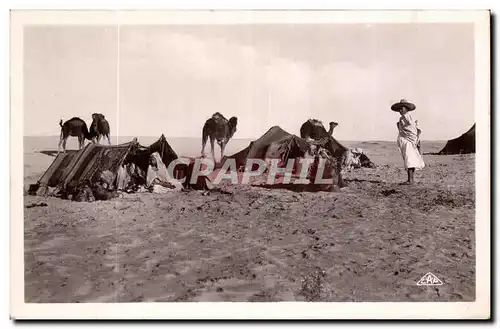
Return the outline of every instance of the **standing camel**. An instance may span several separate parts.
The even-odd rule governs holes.
[[[221,151],[221,159],[222,159],[226,145],[233,136],[236,131],[237,121],[237,117],[231,117],[228,121],[221,113],[217,112],[212,115],[212,118],[207,119],[203,127],[202,134],[202,145],[201,156],[205,158],[205,148],[208,138],[210,138],[211,150],[212,157],[215,162],[214,147],[214,143],[216,140],[220,147]]]
[[[92,123],[90,127],[90,136],[94,144],[99,144],[100,142],[101,137],[106,137],[108,141],[108,144],[111,145],[110,139],[109,134],[110,136],[110,129],[108,121],[106,120],[104,115],[99,113],[93,113],[92,116]]]
[[[318,140],[325,137],[331,136],[336,126],[339,124],[335,122],[329,122],[329,132],[325,129],[322,122],[316,119],[310,119],[305,122],[301,125],[300,132],[301,138],[310,138],[314,140]]]
[[[83,147],[86,139],[91,140],[90,134],[86,124],[81,118],[77,117],[73,117],[65,122],[61,119],[59,123],[61,128],[60,139],[58,146],[58,153],[59,155],[62,146],[64,154],[66,151],[66,145],[67,139],[71,136],[78,138],[79,146],[79,150]]]

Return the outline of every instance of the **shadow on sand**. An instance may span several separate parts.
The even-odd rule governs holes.
[[[44,154],[50,156],[56,157],[58,153],[58,151],[56,150],[43,150],[38,153]],[[77,150],[66,150],[66,153],[72,153],[77,152]]]
[[[365,182],[377,184],[382,184],[385,182],[378,180],[368,180],[353,178],[355,179],[345,179],[343,180],[347,183],[354,182]]]
[[[329,192],[339,192],[341,191],[337,186],[333,187],[327,187],[314,184],[296,184],[290,183],[288,184],[283,183],[279,184],[270,184],[252,185],[259,188],[272,189],[285,189],[290,191],[299,193],[302,192],[318,192],[322,191]]]
[[[43,151],[38,152],[49,156],[53,156],[53,157],[57,156],[58,152],[57,150],[53,151],[55,150],[41,150]]]

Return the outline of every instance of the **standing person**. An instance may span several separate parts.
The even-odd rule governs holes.
[[[422,169],[425,165],[422,156],[418,149],[419,135],[418,129],[416,123],[411,116],[409,112],[415,110],[416,106],[412,103],[408,102],[403,98],[401,101],[392,105],[390,109],[401,114],[397,126],[399,133],[397,139],[397,143],[403,159],[405,168],[407,171],[408,177],[407,184],[414,184],[414,171]]]

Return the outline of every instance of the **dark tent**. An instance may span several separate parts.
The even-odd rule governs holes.
[[[287,163],[288,159],[302,157],[309,148],[309,144],[303,139],[287,132],[278,126],[273,126],[257,140],[253,141],[244,149],[230,156],[225,156],[220,163],[224,163],[227,159],[235,159],[237,169],[245,166],[247,159],[264,159],[264,157],[281,159],[283,163]]]
[[[291,158],[303,157],[305,152],[308,150],[312,142],[289,133],[278,126],[273,126],[263,135],[258,139],[252,142],[244,149],[232,155],[223,157],[222,164],[227,159],[232,158],[236,160],[236,164],[238,168],[245,165],[247,158],[254,158],[263,159],[264,157],[273,158],[280,158],[285,164]],[[315,144],[325,148],[330,152],[330,154],[338,159],[342,158],[348,149],[342,145],[334,138],[330,136],[313,142]]]
[[[294,159],[303,158],[312,144],[327,150],[330,155],[337,160],[336,171],[338,176],[337,181],[341,187],[346,186],[341,175],[340,165],[345,154],[348,149],[343,146],[339,143],[331,136],[317,141],[307,140],[289,133],[278,126],[273,126],[257,140],[253,141],[244,149],[230,156],[225,156],[221,162],[222,164],[229,159],[235,159],[236,165],[238,169],[245,169],[247,159],[280,159],[280,166],[286,166],[289,159]],[[300,173],[298,167],[293,168]]]
[[[63,195],[73,194],[82,184],[92,185],[99,181],[103,172],[110,172],[112,176],[109,180],[114,181],[121,165],[129,162],[133,162],[144,171],[147,171],[150,154],[158,151],[166,165],[178,157],[177,156],[162,134],[159,140],[148,147],[141,146],[135,137],[131,142],[117,145],[103,145],[90,143],[83,148],[77,151],[70,151],[58,154],[55,159],[36,184],[36,194],[41,195],[46,195],[48,191],[48,187],[57,187]]]
[[[154,143],[146,147],[139,144],[135,150],[129,154],[127,156],[124,161],[125,164],[132,162],[134,163],[144,171],[148,171],[147,170],[149,163],[149,158],[152,153],[157,152],[159,153],[161,157],[164,164],[168,167],[170,163],[178,158],[178,156],[169,144],[166,139],[163,133],[158,140]]]
[[[442,150],[437,154],[441,155],[460,154],[464,154],[475,153],[475,123],[469,130],[460,136],[454,139],[448,141]]]

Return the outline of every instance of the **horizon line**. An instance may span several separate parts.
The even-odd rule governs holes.
[[[396,142],[396,140],[392,140],[366,139],[361,140],[339,139],[335,138],[339,141],[350,142]],[[134,137],[137,138],[141,137],[156,138],[160,138],[161,134],[157,136],[155,135],[128,135],[110,136],[110,139],[117,138],[131,138],[131,141]],[[166,139],[182,139],[180,138],[189,139],[202,139],[198,137],[186,136],[167,136],[163,134]],[[59,138],[59,135],[25,135],[22,137],[50,137]],[[230,140],[249,140],[254,141],[261,137],[256,138],[233,138]],[[422,139],[421,142],[446,142],[450,140],[426,140]]]

